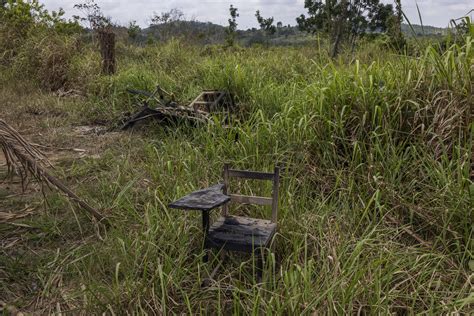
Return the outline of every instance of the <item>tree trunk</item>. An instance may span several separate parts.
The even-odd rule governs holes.
[[[338,27],[337,25],[337,30],[333,46],[333,49],[331,54],[331,58],[336,58],[339,52],[339,48],[342,36],[342,29],[340,25]]]
[[[341,0],[340,7],[341,5],[341,10],[339,19],[337,19],[335,27],[336,33],[335,31],[335,36],[333,48],[331,55],[331,58],[335,58],[338,55],[342,39],[346,21],[347,7],[347,0]]]
[[[102,70],[103,74],[107,75],[111,75],[115,73],[116,69],[115,50],[115,34],[111,30],[102,30],[98,33],[100,49],[102,58]]]

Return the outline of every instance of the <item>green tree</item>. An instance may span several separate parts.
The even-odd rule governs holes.
[[[1,0],[0,5],[0,41],[9,46],[13,47],[17,41],[21,42],[27,37],[30,32],[35,31],[40,31],[45,29],[54,30],[60,33],[66,33],[68,34],[78,32],[82,30],[77,20],[67,20],[63,17],[65,13],[63,9],[49,12],[44,7],[38,0],[32,0],[28,1],[22,0]]]
[[[70,24],[74,24],[75,20],[69,21],[65,20],[63,17],[65,13],[61,7],[58,11],[47,11],[42,4],[40,4],[38,0],[32,0],[28,1],[22,0],[0,0],[0,25],[6,25],[22,33],[28,32],[33,26],[38,27],[57,27],[58,25],[70,23]]]
[[[230,17],[228,20],[229,25],[226,29],[226,42],[227,46],[234,46],[236,34],[237,26],[238,25],[236,21],[237,17],[239,17],[238,9],[232,5],[231,4],[229,9]]]
[[[302,15],[296,19],[300,29],[312,33],[321,33],[326,34],[330,37],[332,44],[332,57],[336,57],[340,49],[341,43],[346,39],[354,47],[356,40],[369,31],[376,31],[384,32],[387,28],[389,19],[393,14],[393,6],[389,4],[384,4],[377,0],[305,0],[305,7],[308,11],[308,16]]]
[[[276,27],[273,25],[274,19],[273,17],[268,18],[266,19],[262,17],[259,10],[257,10],[255,15],[260,26],[261,30],[262,30],[269,36],[273,35],[276,31]]]
[[[89,28],[96,31],[110,27],[112,24],[111,19],[105,16],[102,11],[99,5],[93,0],[88,0],[84,3],[74,5],[74,8],[78,9],[84,13],[85,17],[80,17],[76,16],[75,18],[80,21],[86,22],[89,24]]]
[[[137,23],[136,21],[132,21],[130,22],[129,23],[129,27],[128,25],[127,31],[129,38],[133,40],[136,40],[138,36],[139,36],[141,32],[141,28],[140,27]]]
[[[390,45],[397,50],[401,51],[405,49],[407,43],[402,32],[401,26],[403,21],[403,14],[401,0],[395,0],[396,7],[395,9],[396,13],[391,15],[387,19],[387,33],[390,39]]]
[[[174,8],[169,11],[158,14],[157,15],[156,11],[151,19],[151,25],[168,24],[181,21],[184,19],[184,14],[180,9]]]
[[[164,41],[168,40],[178,32],[175,31],[185,26],[179,23],[185,20],[185,15],[180,9],[174,8],[169,11],[163,12],[157,15],[156,11],[151,19],[150,25],[153,29],[158,30],[158,35],[160,39]]]

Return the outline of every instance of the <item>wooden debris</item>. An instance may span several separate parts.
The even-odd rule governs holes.
[[[230,94],[224,91],[206,90],[201,93],[190,105],[184,106],[177,104],[174,100],[174,95],[167,92],[158,86],[153,93],[137,90],[127,89],[128,92],[135,95],[139,95],[145,98],[142,104],[142,108],[135,114],[130,117],[122,126],[123,130],[130,128],[136,123],[143,120],[151,118],[158,120],[161,123],[171,123],[181,120],[185,120],[194,124],[208,123],[210,120],[210,114],[213,112],[226,109],[229,110],[234,106],[233,100]],[[150,107],[151,102],[155,104],[155,107]]]
[[[218,111],[223,109],[230,110],[234,105],[232,95],[225,91],[209,90],[205,90],[188,106],[196,110],[201,110],[205,112],[210,113]]]

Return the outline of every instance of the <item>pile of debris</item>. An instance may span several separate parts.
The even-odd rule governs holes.
[[[233,110],[234,104],[232,95],[226,91],[210,90],[205,90],[188,105],[186,106],[179,105],[175,100],[174,95],[157,86],[153,93],[139,90],[127,89],[128,93],[144,98],[140,103],[141,108],[138,112],[127,119],[122,126],[123,130],[133,127],[137,122],[152,118],[162,123],[169,123],[178,121],[183,119],[194,124],[205,123],[209,121],[211,112],[228,111]]]

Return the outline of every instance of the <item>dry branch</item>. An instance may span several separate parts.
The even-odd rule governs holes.
[[[0,119],[0,146],[6,159],[7,167],[9,173],[16,173],[21,176],[23,184],[30,174],[39,181],[49,185],[53,185],[68,196],[72,200],[78,204],[83,209],[100,221],[104,221],[105,217],[79,197],[45,169],[51,165],[45,157],[37,148],[27,141],[14,129],[4,121]]]

